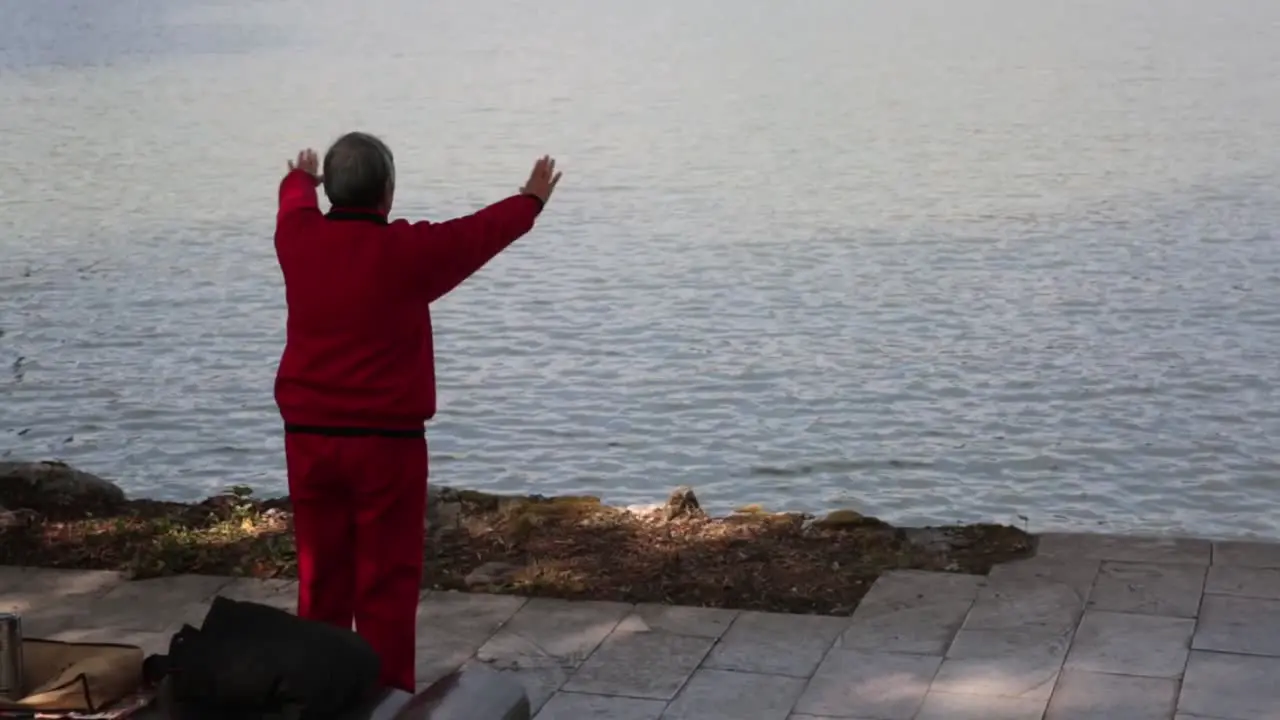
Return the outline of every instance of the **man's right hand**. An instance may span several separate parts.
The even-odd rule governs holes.
[[[545,206],[553,193],[561,177],[561,173],[555,171],[555,160],[549,156],[542,156],[535,164],[528,180],[519,192],[523,194],[533,195],[541,200]]]

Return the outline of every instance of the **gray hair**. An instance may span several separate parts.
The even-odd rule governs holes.
[[[323,185],[331,204],[336,207],[364,208],[377,208],[383,201],[396,180],[393,155],[385,143],[373,135],[361,132],[351,132],[340,137],[326,152],[323,162]]]

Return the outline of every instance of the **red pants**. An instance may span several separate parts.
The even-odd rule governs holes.
[[[427,472],[426,439],[370,436],[345,437],[287,432],[285,446],[300,579],[298,616],[350,628],[354,620],[356,631],[374,648],[381,660],[383,685],[411,692],[415,690],[415,651],[416,617],[422,571]]]

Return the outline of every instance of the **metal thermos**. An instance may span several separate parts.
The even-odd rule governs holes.
[[[14,613],[0,613],[0,697],[13,701],[19,700],[25,696],[24,688],[21,617]]]

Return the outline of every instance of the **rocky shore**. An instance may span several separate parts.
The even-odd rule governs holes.
[[[428,505],[424,584],[430,587],[565,598],[652,602],[775,611],[848,614],[883,570],[916,569],[985,574],[994,564],[1034,554],[1035,538],[1014,527],[987,524],[926,528],[897,527],[850,510],[836,510],[821,517],[747,507],[722,518],[703,513],[693,489],[677,488],[666,503],[646,507],[614,508],[593,497],[506,496],[432,485]],[[57,462],[0,462],[0,564],[120,570],[141,577],[183,573],[231,574],[264,578],[297,575],[288,499],[260,499],[244,486],[194,504],[130,499],[112,482]]]

